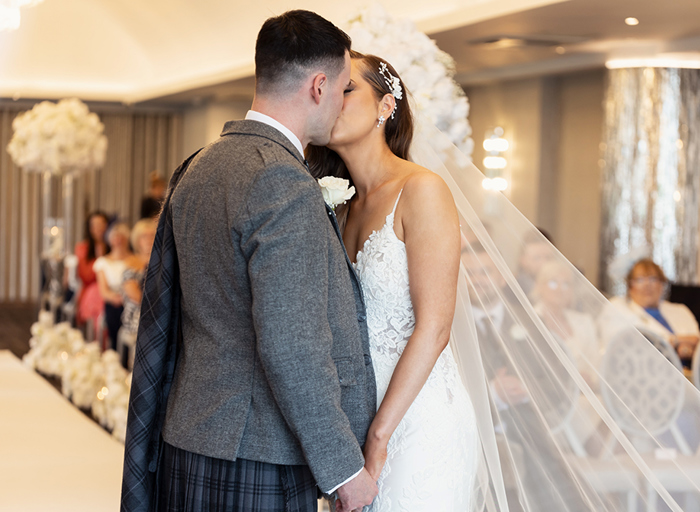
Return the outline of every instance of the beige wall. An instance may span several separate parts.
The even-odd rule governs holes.
[[[600,172],[598,163],[603,121],[603,93],[604,73],[601,69],[560,76],[517,80],[471,87],[466,90],[471,106],[469,119],[475,140],[474,163],[481,168],[485,153],[481,145],[486,131],[498,126],[503,127],[510,146],[507,154],[508,166],[505,173],[511,184],[506,194],[514,205],[534,224],[551,234],[557,247],[596,285],[598,277],[600,222]]]
[[[511,144],[506,156],[508,160],[506,175],[510,182],[510,186],[506,193],[509,198],[529,220],[536,223],[538,194],[540,130],[541,110],[541,82],[537,79],[507,82],[471,88],[466,91],[471,106],[469,118],[475,143],[473,159],[476,166],[483,170],[482,161],[485,155],[482,145],[486,132],[500,125],[505,131],[505,137]]]
[[[186,109],[184,113],[184,128],[183,159],[195,151],[218,138],[226,121],[244,118],[250,106],[250,101],[211,102]]]
[[[556,240],[558,247],[595,285],[598,281],[601,222],[601,175],[598,163],[600,156],[599,146],[601,142],[604,119],[603,103],[604,89],[604,71],[573,74],[560,79],[561,111],[558,190],[559,194],[558,215],[559,219]]]

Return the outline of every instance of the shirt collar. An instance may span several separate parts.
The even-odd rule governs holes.
[[[303,158],[304,156],[304,149],[298,137],[289,129],[278,121],[271,117],[256,111],[249,110],[246,115],[245,119],[260,122],[275,128],[288,138],[297,149]]]

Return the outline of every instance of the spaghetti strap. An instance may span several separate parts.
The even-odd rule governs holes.
[[[403,190],[403,188],[402,188],[399,193],[393,208],[391,215],[394,215],[395,212],[400,198]]]

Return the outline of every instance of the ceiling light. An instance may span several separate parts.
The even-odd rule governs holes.
[[[0,31],[7,30],[16,30],[20,25],[20,7],[30,7],[42,2],[44,0],[0,0]]]
[[[558,46],[555,48],[555,52],[560,55],[566,53],[566,48],[565,48],[562,46]]]
[[[621,58],[608,60],[605,64],[607,69],[634,68],[670,68],[693,69],[700,69],[700,54],[696,53],[690,53],[685,55],[661,54],[653,57],[639,58]]]
[[[625,23],[629,26],[635,26],[639,24],[639,20],[637,18],[633,17],[629,17],[625,19]]]

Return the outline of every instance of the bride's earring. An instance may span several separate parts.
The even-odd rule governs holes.
[[[377,127],[380,127],[385,121],[385,117],[382,115],[381,115],[378,120],[378,124]]]

